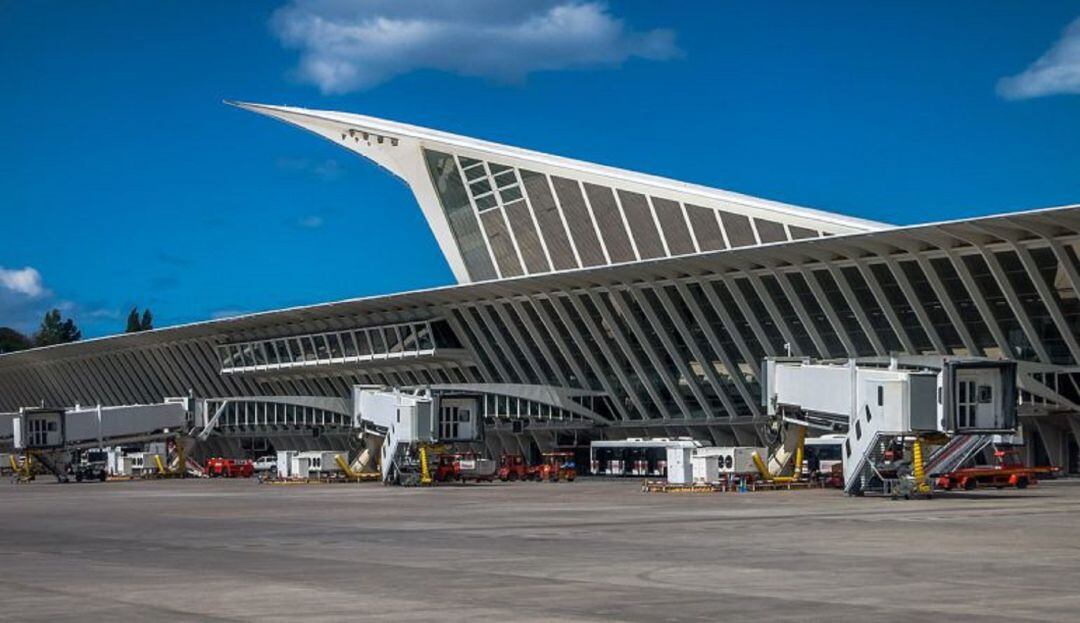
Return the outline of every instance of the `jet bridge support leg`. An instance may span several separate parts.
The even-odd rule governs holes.
[[[917,436],[913,442],[912,455],[912,466],[913,470],[912,474],[915,480],[915,489],[917,493],[928,496],[931,492],[931,487],[926,476],[924,467],[923,446],[923,440]]]
[[[752,459],[763,479],[779,482],[791,482],[801,479],[806,432],[806,426],[795,424],[787,424],[786,436],[783,444],[778,447],[768,459],[768,464],[755,451],[752,455]],[[787,473],[789,461],[791,465],[790,474]]]

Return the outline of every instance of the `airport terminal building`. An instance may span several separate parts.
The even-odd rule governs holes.
[[[1076,472],[1080,451],[1080,205],[901,228],[353,114],[250,104],[237,105],[311,131],[378,164],[409,184],[458,282],[454,286],[294,308],[0,355],[0,413],[28,406],[120,405],[156,403],[173,396],[198,396],[220,408],[216,438],[241,450],[254,439],[278,447],[349,443],[353,386],[368,385],[475,397],[491,451],[577,446],[597,438],[690,436],[720,445],[755,445],[763,422],[762,359],[779,356],[840,359],[917,355],[949,355],[1017,360],[1024,437],[1035,458]]]

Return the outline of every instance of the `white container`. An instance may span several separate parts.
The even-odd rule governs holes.
[[[283,451],[278,451],[276,463],[277,475],[278,478],[292,478],[292,459],[299,453],[294,450],[285,450]]]
[[[290,477],[298,479],[306,479],[310,478],[310,458],[306,456],[302,456],[298,455],[293,457],[290,469]]]
[[[688,484],[693,482],[693,475],[691,458],[692,456],[693,448],[685,447],[669,447],[667,450],[667,468],[668,474],[667,479],[669,483],[676,484]]]
[[[763,461],[768,461],[768,454],[766,449],[762,447],[742,446],[724,446],[720,447],[712,447],[700,448],[695,451],[695,457],[716,457],[718,473],[723,474],[756,474],[758,471],[752,457],[755,451]]]
[[[161,454],[150,452],[135,452],[124,455],[120,462],[122,475],[134,477],[138,478],[147,476],[158,471],[157,464],[157,458],[161,459],[164,466],[166,458]]]
[[[334,451],[320,450],[302,452],[290,451],[279,452],[278,463],[278,469],[281,470],[284,463],[288,465],[287,471],[283,473],[279,470],[279,477],[304,480],[317,478],[342,471],[336,457],[343,453]],[[281,462],[286,459],[285,463]]]
[[[121,447],[113,447],[106,450],[107,474],[117,476],[125,475],[124,468],[124,456]]]
[[[694,448],[702,446],[701,442],[687,438],[658,438],[652,439],[630,438],[623,440],[595,440],[590,443],[590,462],[592,473],[613,476],[631,475],[636,476],[665,476],[667,468],[667,449],[672,447],[679,448]]]
[[[694,483],[714,483],[719,481],[720,477],[718,462],[720,457],[716,456],[693,456],[691,460],[693,480]]]

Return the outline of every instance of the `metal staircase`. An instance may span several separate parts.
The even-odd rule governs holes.
[[[885,480],[875,466],[882,464],[886,447],[900,435],[890,432],[883,432],[872,426],[874,420],[866,421],[865,416],[859,419],[858,426],[853,424],[848,433],[844,451],[844,491],[851,495],[860,495],[879,485],[885,486]],[[978,435],[954,435],[945,445],[938,447],[925,462],[920,457],[914,457],[917,480],[922,481],[927,478],[958,469],[976,456],[993,442],[993,435]],[[851,453],[846,452],[850,443]]]
[[[381,448],[381,452],[380,469],[383,483],[391,482],[391,476],[396,475],[404,458],[405,450],[409,444],[402,444],[397,433],[396,427],[391,425],[383,441]]]
[[[17,482],[29,482],[34,480],[35,472],[34,463],[40,465],[43,470],[51,474],[61,483],[69,482],[69,477],[65,468],[56,461],[56,457],[51,456],[47,453],[41,452],[29,452],[25,454],[20,470],[14,472]]]
[[[882,457],[884,441],[880,427],[884,423],[884,418],[874,417],[868,409],[864,409],[849,426],[843,450],[844,482],[844,491],[851,495],[858,495],[865,491],[871,480],[877,476],[873,466]]]
[[[427,473],[426,453],[422,444],[419,454],[415,451],[417,444],[409,439],[402,439],[397,425],[391,425],[382,444],[380,466],[382,480],[383,484],[394,484],[408,486],[414,486],[430,482],[430,477]]]
[[[994,435],[958,435],[953,437],[944,445],[937,448],[931,455],[926,463],[926,472],[932,476],[957,470],[984,450],[993,441]]]

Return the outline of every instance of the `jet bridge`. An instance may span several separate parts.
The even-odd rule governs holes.
[[[890,358],[840,362],[814,362],[808,359],[766,358],[764,367],[763,400],[769,414],[783,425],[847,433],[843,446],[845,492],[853,494],[879,489],[887,493],[928,492],[922,445],[940,445],[954,450],[934,452],[938,460],[968,454],[988,435],[1013,433],[1017,425],[1017,402],[1016,363],[1012,361],[943,357]]]
[[[458,394],[454,395],[435,395],[422,389],[412,392],[373,386],[355,386],[354,391],[354,427],[363,431],[369,437],[382,438],[379,453],[381,474],[384,483],[409,485],[430,483],[428,452],[438,444],[467,444],[483,440],[483,430],[479,395]]]
[[[192,417],[189,398],[168,398],[164,403],[107,407],[41,408],[23,408],[11,418],[13,448],[42,465],[62,483],[68,480],[68,467],[76,451],[92,448],[171,439],[190,433]]]

